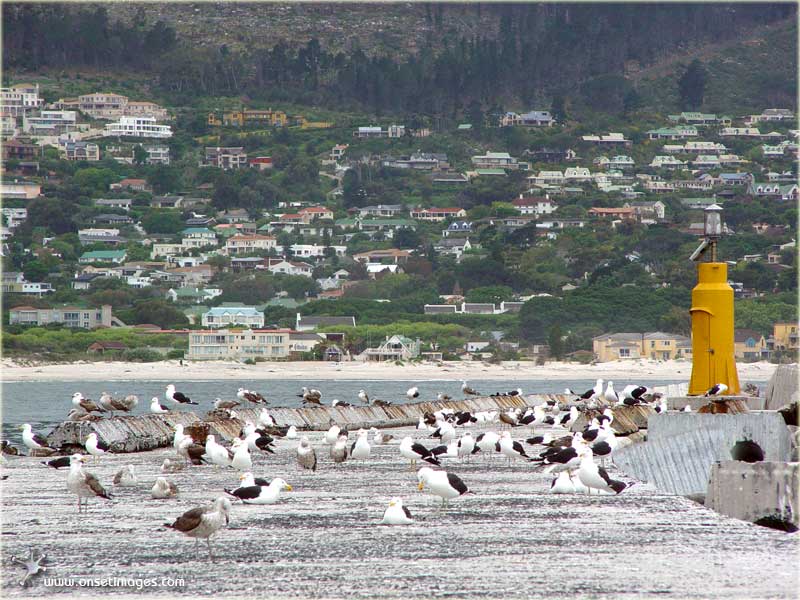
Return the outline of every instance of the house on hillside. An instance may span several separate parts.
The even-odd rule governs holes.
[[[242,306],[225,306],[215,307],[206,312],[202,316],[202,324],[204,327],[215,328],[237,325],[245,326],[251,328],[260,328],[264,326],[264,314],[254,307]]]

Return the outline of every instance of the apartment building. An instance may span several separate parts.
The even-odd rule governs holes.
[[[112,306],[107,304],[97,308],[83,308],[72,306],[67,306],[58,308],[42,309],[26,306],[17,307],[10,310],[9,324],[40,326],[52,323],[60,323],[67,327],[74,328],[95,329],[99,327],[111,327],[115,319],[112,314]]]
[[[249,359],[278,360],[288,358],[290,350],[289,345],[291,330],[285,329],[266,330],[262,329],[222,329],[193,332],[189,334],[189,347],[185,358],[192,360],[240,360]]]
[[[151,117],[144,117],[122,116],[118,122],[110,123],[105,126],[104,137],[130,137],[153,138],[165,139],[172,137],[172,131],[170,126],[166,125],[158,125],[155,118]]]
[[[212,308],[202,315],[202,325],[205,327],[221,327],[237,325],[251,327],[264,327],[264,313],[259,311],[254,307],[242,306],[221,306]]]
[[[248,165],[248,158],[243,147],[206,147],[205,150],[204,160],[201,166],[210,166],[225,169],[233,169],[246,168]]]
[[[39,88],[38,84],[34,85],[26,84],[19,84],[9,87],[0,88],[0,112],[9,114],[15,117],[27,115],[27,113],[41,108],[44,102],[39,96]]]

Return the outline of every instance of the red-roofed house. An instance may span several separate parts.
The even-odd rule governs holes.
[[[146,180],[142,179],[126,178],[116,183],[110,184],[110,189],[114,190],[117,189],[124,189],[126,188],[135,191],[149,191],[149,188],[147,184]]]
[[[281,215],[280,219],[279,219],[281,223],[294,223],[309,224],[312,219],[312,215],[305,213],[288,213]]]
[[[449,218],[462,218],[466,217],[466,212],[463,208],[451,207],[446,208],[433,208],[412,210],[410,213],[411,218],[419,220],[438,222],[443,221]]]
[[[520,197],[512,201],[512,205],[523,215],[545,215],[553,213],[557,209],[557,205],[547,197],[525,197],[520,193]]]
[[[335,217],[333,211],[325,207],[319,206],[313,206],[309,207],[303,208],[297,212],[301,215],[309,215],[311,220],[318,219],[331,220]]]
[[[261,156],[261,157],[250,158],[248,161],[251,168],[256,168],[260,170],[272,169],[274,165],[271,157],[265,157]]]

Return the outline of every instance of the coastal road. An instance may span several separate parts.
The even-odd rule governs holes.
[[[134,464],[139,478],[139,487],[116,489],[113,501],[91,500],[88,514],[78,516],[75,497],[66,490],[66,472],[48,469],[32,458],[11,459],[2,472],[10,477],[1,483],[3,503],[2,594],[4,598],[70,595],[82,597],[117,596],[157,597],[179,596],[301,598],[615,598],[788,598],[797,594],[798,537],[721,516],[684,498],[663,494],[639,483],[619,496],[549,495],[550,478],[522,460],[510,465],[498,455],[464,462],[451,460],[446,467],[459,475],[475,494],[451,501],[449,509],[439,513],[439,499],[418,491],[416,475],[394,445],[374,446],[370,460],[333,466],[318,431],[309,435],[321,461],[317,474],[297,472],[294,460],[295,441],[281,440],[275,456],[258,457],[256,476],[283,477],[294,487],[277,505],[264,506],[233,505],[230,526],[214,538],[215,559],[210,561],[203,545],[195,552],[194,541],[162,526],[190,508],[211,501],[239,481],[235,472],[208,466],[194,467],[170,476],[181,490],[178,499],[151,501],[149,492],[164,458],[173,455],[172,450],[105,456],[86,466],[108,485],[121,465]],[[24,588],[17,584],[23,569],[10,561],[10,555],[26,555],[31,548],[47,553],[48,569]],[[377,525],[391,496],[403,496],[417,523],[396,528]],[[132,587],[47,587],[45,578],[70,577],[77,586],[81,578],[129,578]],[[405,428],[391,433],[422,438],[427,433]],[[528,428],[513,430],[517,440],[531,434]],[[136,580],[161,584],[136,590]],[[613,477],[630,479],[610,468]]]

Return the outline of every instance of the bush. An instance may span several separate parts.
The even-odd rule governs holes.
[[[157,362],[163,359],[162,355],[156,351],[146,348],[138,348],[125,351],[122,355],[122,359],[125,361],[134,362]]]
[[[184,351],[179,349],[173,349],[175,350],[171,350],[167,353],[166,358],[170,360],[183,359],[184,357]]]

